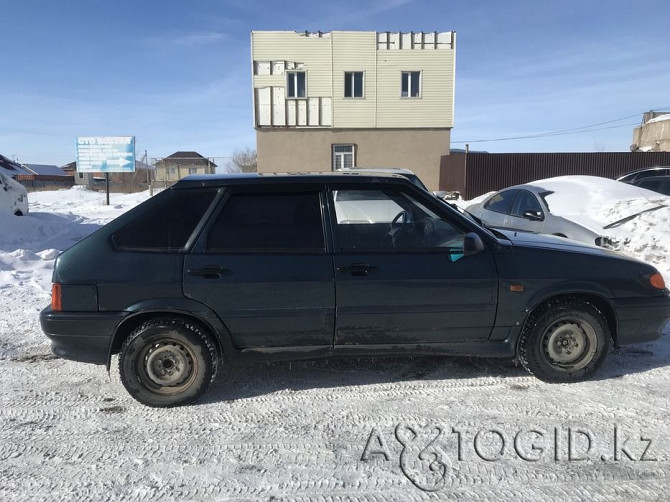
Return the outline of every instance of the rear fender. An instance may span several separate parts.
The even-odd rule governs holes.
[[[128,313],[116,328],[109,350],[107,361],[107,368],[109,372],[112,354],[118,353],[124,341],[133,329],[149,318],[175,316],[193,320],[203,325],[213,335],[220,357],[231,354],[233,349],[229,330],[213,310],[201,303],[187,298],[159,298],[140,301],[124,310]]]

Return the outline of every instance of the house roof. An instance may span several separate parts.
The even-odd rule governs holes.
[[[193,163],[199,165],[206,164],[217,168],[216,164],[209,159],[194,151],[178,151],[164,158],[156,164],[167,161],[168,162],[181,159],[186,160],[197,161]]]
[[[53,165],[27,164],[24,166],[34,174],[39,175],[62,176],[68,176],[65,172],[57,166]]]
[[[4,156],[0,155],[0,171],[12,177],[18,175],[29,175],[33,173],[24,168],[17,163],[10,160]]]
[[[138,170],[143,169],[150,170],[154,170],[155,166],[144,163],[136,159],[135,164],[135,169]],[[76,171],[76,160],[75,162],[71,162],[60,167],[61,171]]]
[[[165,158],[191,158],[189,159],[196,158],[204,158],[202,155],[197,152],[193,151],[179,151],[172,154]]]

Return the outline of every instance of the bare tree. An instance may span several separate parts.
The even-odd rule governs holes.
[[[229,172],[257,172],[257,155],[256,150],[248,147],[243,149],[238,149],[234,151],[232,157],[226,163],[226,167]]]

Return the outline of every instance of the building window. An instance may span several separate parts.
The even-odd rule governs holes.
[[[420,97],[421,83],[421,71],[409,71],[407,72],[402,72],[401,97],[405,97],[416,98]]]
[[[344,91],[344,97],[351,98],[364,98],[364,73],[361,71],[357,71],[355,72],[345,72]]]
[[[332,150],[332,156],[333,170],[336,170],[346,168],[353,168],[355,165],[355,145],[351,144],[344,145],[340,144],[341,145],[333,145]]]
[[[306,98],[306,73],[302,71],[293,71],[291,72],[287,72],[287,98]]]
[[[197,168],[193,167],[192,168],[188,168],[188,173],[189,175],[193,175],[197,174]]]

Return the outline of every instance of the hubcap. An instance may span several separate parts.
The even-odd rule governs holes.
[[[597,347],[597,339],[593,327],[588,323],[573,319],[557,321],[547,329],[543,338],[543,354],[554,368],[564,371],[576,371],[587,365],[592,359]]]
[[[161,386],[173,386],[180,385],[188,379],[192,372],[193,367],[192,358],[188,350],[181,344],[171,341],[166,341],[153,344],[147,351],[144,358],[144,367],[149,378],[155,383]]]

